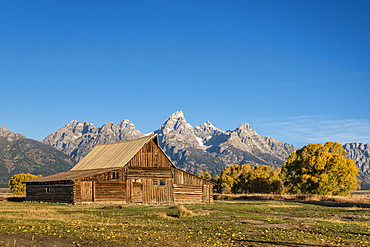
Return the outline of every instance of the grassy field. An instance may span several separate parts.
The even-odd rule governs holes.
[[[309,200],[295,201],[252,200],[248,201],[216,201],[212,205],[158,206],[133,206],[121,205],[79,206],[59,204],[50,204],[30,202],[18,202],[0,201],[0,246],[132,246],[308,246],[370,246],[370,203],[362,203]]]

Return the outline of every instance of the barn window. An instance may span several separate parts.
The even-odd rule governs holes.
[[[46,193],[50,193],[50,187],[45,187],[45,191]]]
[[[165,180],[160,180],[160,185],[165,185]]]
[[[119,172],[118,171],[114,171],[112,174],[112,179],[117,179],[118,181],[119,177]]]
[[[154,180],[156,181],[153,181],[153,186],[154,186],[158,185],[158,181]]]

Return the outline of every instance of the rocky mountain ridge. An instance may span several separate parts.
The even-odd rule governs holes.
[[[5,125],[0,128],[0,137],[4,137],[7,141],[11,142],[22,138],[27,138],[24,135],[16,133],[9,131],[7,127]]]
[[[263,164],[275,166],[281,166],[289,156],[296,148],[289,144],[278,141],[271,137],[264,137],[259,135],[247,124],[243,124],[233,131],[223,131],[215,127],[208,121],[198,126],[193,127],[188,123],[182,111],[177,111],[171,115],[159,129],[153,132],[158,134],[160,144],[166,153],[178,167],[190,172],[197,174],[203,171],[208,171],[213,175],[220,173],[224,167],[233,164],[240,164],[249,163],[254,165]],[[135,129],[134,124],[127,119],[116,125],[110,122],[98,128],[91,124],[84,121],[81,122],[73,121],[69,123],[64,127],[52,133],[43,140],[43,143],[48,144],[69,155],[78,161],[82,159],[97,144],[109,143],[134,139],[144,136],[144,134]]]
[[[356,143],[346,143],[343,147],[347,152],[348,158],[349,158],[355,161],[357,166],[359,169],[360,177],[361,182],[362,180],[361,186],[364,190],[370,187],[370,144]]]
[[[52,146],[75,159],[78,162],[98,144],[127,141],[145,136],[136,129],[134,124],[127,119],[122,121],[117,126],[111,122],[108,122],[99,128],[94,126],[94,125],[85,121],[78,122],[74,120],[69,123],[64,127],[47,136],[42,142]]]
[[[53,174],[71,169],[77,162],[67,155],[50,146],[34,140],[26,138],[24,135],[19,134],[9,131],[5,125],[0,128],[0,183],[7,183],[11,176],[20,173],[42,174],[44,176]]]
[[[248,123],[242,124],[233,131],[225,131],[221,130],[208,121],[198,126],[194,127],[188,123],[182,111],[177,111],[170,116],[158,130],[151,132],[158,134],[160,145],[177,167],[198,175],[201,171],[207,171],[214,175],[218,174],[227,166],[234,164],[244,164],[249,163],[253,165],[265,164],[280,168],[291,153],[296,150],[295,146],[276,140],[271,137],[265,137],[257,134]],[[145,135],[136,129],[134,124],[126,119],[117,125],[108,122],[99,128],[90,123],[73,121],[69,123],[64,127],[52,133],[44,139],[43,143],[51,145],[79,161],[98,144],[110,143],[135,139]],[[348,157],[354,160],[359,168],[363,188],[370,187],[370,144],[354,143],[348,143],[343,146],[348,153]]]
[[[220,173],[224,167],[229,165],[249,163],[253,165],[265,164],[277,167],[281,167],[288,157],[290,153],[296,150],[295,146],[278,141],[271,137],[260,136],[246,122],[232,131],[225,131],[221,130],[208,121],[198,126],[194,127],[188,123],[182,111],[177,111],[170,116],[158,130],[151,132],[158,134],[160,145],[169,156],[176,166],[194,174],[198,174],[203,171],[207,171],[214,175]],[[40,142],[28,139],[23,135],[11,132],[4,126],[0,128],[0,183],[7,180],[10,176],[20,172],[40,173],[46,175],[68,170],[76,164],[69,156],[79,161],[98,144],[117,142],[135,139],[145,135],[136,129],[135,125],[130,121],[126,119],[116,125],[110,121],[100,127],[96,127],[92,124],[85,121],[78,122],[74,120],[46,137],[43,141],[45,145],[41,146]],[[355,160],[359,170],[363,188],[370,188],[370,144],[356,143],[346,143],[343,147],[348,153],[348,158]],[[54,149],[50,145],[63,152],[65,157],[61,157],[61,153],[56,154]],[[42,161],[47,166],[43,166],[39,161],[46,157],[50,157]],[[43,151],[35,151],[39,149]],[[50,152],[54,154],[46,154]]]

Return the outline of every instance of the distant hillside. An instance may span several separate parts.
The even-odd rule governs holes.
[[[7,183],[12,176],[19,173],[29,173],[37,175],[41,174],[44,176],[53,174],[69,170],[77,163],[69,156],[51,146],[42,143],[31,139],[28,139],[23,135],[15,133],[9,131],[6,126],[0,127],[0,183]]]

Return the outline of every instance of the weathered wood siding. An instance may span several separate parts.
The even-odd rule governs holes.
[[[93,186],[93,181],[82,181],[81,184],[81,201],[84,202],[93,202],[94,200],[94,191],[95,193]]]
[[[192,185],[194,186],[188,185],[174,184],[174,203],[182,204],[193,203],[201,203],[202,201],[202,186],[200,186]]]
[[[55,183],[33,184],[26,184],[26,193],[27,193],[26,197],[28,201],[33,201],[54,202],[69,203],[73,203],[74,199],[73,190],[73,183],[71,182],[69,183]]]
[[[125,202],[126,200],[126,189],[125,182],[98,181],[94,182],[95,188],[94,202],[109,201],[118,201]]]
[[[74,181],[74,203],[105,202],[119,202],[126,203],[126,170],[127,169],[123,168],[118,169],[81,178]],[[118,173],[118,179],[115,179],[114,172]]]
[[[150,168],[134,167],[128,167],[127,170],[127,175],[126,173],[127,178],[131,178],[133,179],[138,178],[136,179],[147,178],[159,179],[162,178],[172,178],[173,176],[171,170],[171,169]]]
[[[132,167],[136,167],[157,168],[171,168],[172,166],[171,162],[169,160],[163,152],[155,143],[152,139],[142,147],[128,163],[127,166]]]
[[[130,173],[131,169],[128,169],[126,193],[127,191],[127,203],[132,203],[155,204],[166,204],[173,203],[173,180],[170,171],[164,171],[162,175],[155,172],[151,175],[150,171],[141,170],[140,177],[135,169],[135,177]],[[160,184],[162,180],[163,185]]]
[[[173,171],[174,175],[174,203],[213,203],[213,187],[212,183],[208,181],[189,173],[179,169],[175,168]]]
[[[202,190],[202,202],[205,203],[213,203],[213,185],[205,185],[207,184],[203,185]]]
[[[175,184],[188,185],[199,185],[199,186],[203,185],[206,181],[192,174],[186,172],[179,169],[174,169],[174,182]]]
[[[159,204],[166,204],[173,203],[173,174],[172,170],[173,166],[171,162],[159,147],[158,147],[152,139],[142,147],[128,163],[126,172],[127,182],[126,192],[127,194],[127,203]],[[161,181],[165,184],[161,185]]]

